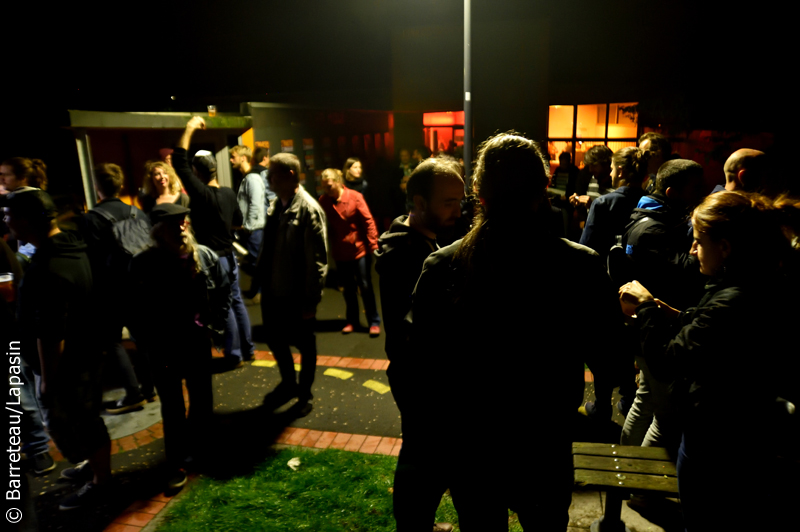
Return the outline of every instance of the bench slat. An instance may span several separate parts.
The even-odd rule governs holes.
[[[668,461],[658,460],[645,460],[622,457],[606,457],[574,454],[573,459],[575,469],[585,469],[605,471],[615,473],[640,473],[644,474],[676,476],[676,468],[674,463]]]
[[[575,469],[574,472],[575,483],[581,486],[593,486],[622,489],[634,491],[641,490],[662,492],[666,494],[677,495],[678,491],[677,477],[669,477],[630,473],[620,474],[626,478],[619,478],[616,473],[584,469]]]
[[[670,456],[665,448],[657,447],[626,446],[605,444],[574,442],[572,448],[573,455],[589,455],[594,456],[617,457],[657,460],[674,460]]]

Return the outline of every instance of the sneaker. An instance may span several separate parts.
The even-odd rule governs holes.
[[[93,471],[89,462],[86,460],[73,467],[67,468],[61,471],[60,478],[75,482],[84,482],[92,479],[94,475]]]
[[[106,408],[106,412],[113,415],[121,414],[142,408],[147,402],[143,396],[139,395],[138,397],[131,398],[127,396],[117,401],[114,407]]]
[[[380,335],[380,327],[376,325],[372,325],[374,326],[370,326],[369,331],[370,336],[375,337]]]
[[[105,490],[103,486],[100,486],[90,481],[85,484],[75,493],[62,500],[59,506],[59,510],[70,510],[88,506],[89,505],[96,505],[103,495]]]
[[[170,475],[167,483],[167,487],[169,491],[179,490],[186,484],[187,480],[187,472],[183,469],[178,469]]]
[[[354,330],[354,328],[352,324],[348,324],[342,329],[342,333],[344,334],[348,334],[353,332]]]
[[[585,403],[585,405],[579,408],[580,413],[588,417],[593,417],[596,413],[596,407],[594,402],[590,401]]]
[[[55,469],[56,465],[48,451],[44,451],[33,456],[31,460],[33,465],[33,471],[35,475],[42,475]]]

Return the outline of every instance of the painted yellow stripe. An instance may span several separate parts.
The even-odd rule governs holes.
[[[275,367],[277,364],[277,362],[273,360],[256,360],[251,363],[252,366],[263,367]]]
[[[324,373],[324,375],[335,377],[343,380],[347,380],[353,376],[353,373],[339,369],[333,368],[328,368]]]
[[[363,386],[375,391],[380,394],[384,394],[390,391],[390,387],[384,384],[374,380],[368,380],[363,383]]]
[[[301,364],[294,364],[295,371],[299,372],[300,370],[301,372]]]

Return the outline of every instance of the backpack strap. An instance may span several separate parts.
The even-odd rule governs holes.
[[[113,216],[106,212],[102,210],[96,209],[92,209],[88,212],[94,213],[100,216],[111,223],[112,225],[116,223],[117,221]]]

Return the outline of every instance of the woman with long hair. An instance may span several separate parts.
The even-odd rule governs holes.
[[[367,188],[367,182],[363,175],[363,168],[360,159],[356,157],[349,157],[346,161],[343,167],[342,172],[344,179],[344,185],[348,188],[364,194]]]
[[[155,205],[166,203],[174,203],[185,207],[189,207],[189,197],[182,192],[182,184],[173,168],[164,161],[149,161],[145,166],[145,175],[143,181],[140,198],[142,209],[145,213],[149,213]]]
[[[31,187],[46,190],[48,182],[46,172],[46,165],[42,160],[19,157],[4,160],[0,166],[0,186],[8,193],[23,187]]]
[[[693,532],[717,529],[722,508],[736,508],[737,527],[743,530],[779,530],[768,524],[772,518],[780,518],[781,505],[775,499],[785,495],[776,472],[776,398],[799,400],[775,369],[785,367],[793,361],[780,359],[793,351],[782,343],[790,327],[797,327],[797,311],[783,303],[793,300],[792,285],[781,272],[791,257],[790,236],[774,201],[755,194],[723,191],[709,196],[692,212],[693,240],[691,252],[699,261],[700,272],[709,277],[706,292],[696,307],[681,312],[658,300],[636,280],[619,288],[621,308],[627,316],[634,316],[641,333],[642,355],[654,376],[663,382],[671,382],[682,431],[677,461],[678,482],[686,529]],[[752,445],[758,446],[757,465],[744,463]]]

